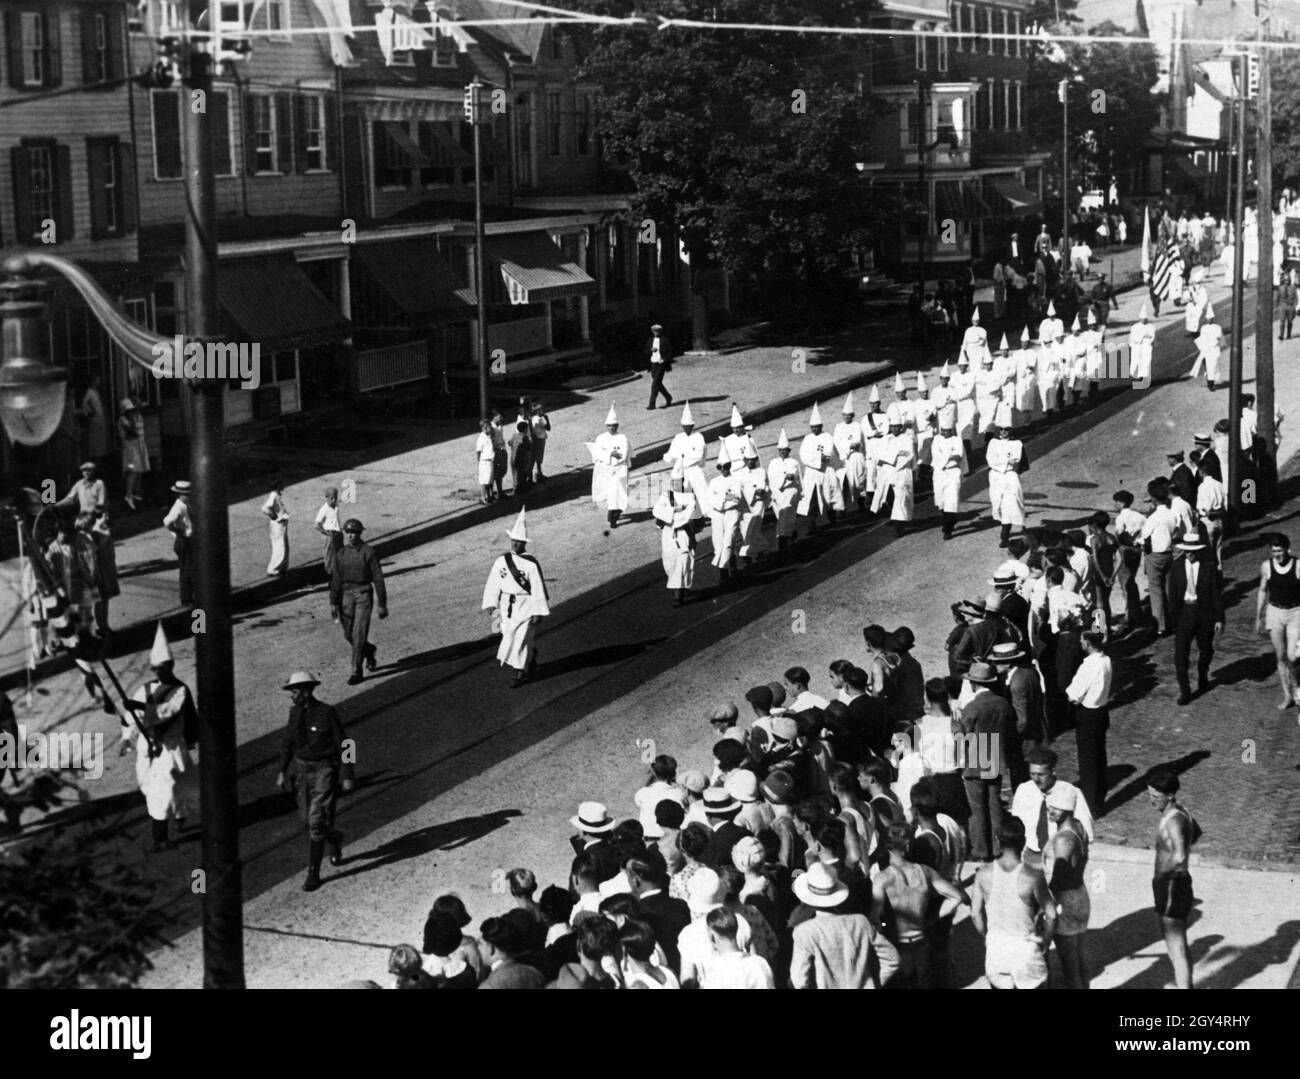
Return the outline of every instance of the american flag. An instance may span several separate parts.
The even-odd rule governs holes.
[[[1177,264],[1179,260],[1179,254],[1175,242],[1171,240],[1156,250],[1151,273],[1151,290],[1153,295],[1161,300],[1168,300],[1173,295]]]

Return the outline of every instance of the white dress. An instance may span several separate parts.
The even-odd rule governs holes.
[[[877,513],[892,490],[893,496],[890,519],[894,521],[909,521],[913,520],[914,472],[915,458],[910,435],[904,433],[887,437],[880,452],[880,467],[877,479],[877,485],[871,507],[873,513]]]
[[[495,560],[486,582],[481,605],[483,610],[498,610],[502,638],[497,655],[500,664],[523,672],[535,656],[535,626],[531,619],[550,615],[549,600],[543,575],[535,559],[528,555],[502,555]],[[518,578],[511,571],[508,559],[513,562]]]
[[[271,551],[266,573],[279,575],[287,570],[289,557],[288,535],[287,530],[289,517],[281,496],[276,492],[272,492],[262,506],[262,512],[269,516],[269,537]]]
[[[974,439],[976,424],[975,377],[968,371],[959,370],[951,379],[949,388],[957,405],[957,433],[964,440]]]
[[[982,434],[986,433],[993,425],[996,409],[1001,400],[1001,389],[1003,382],[1002,373],[995,367],[991,369],[982,369],[975,374],[975,405],[978,415],[978,431]]]
[[[778,537],[795,535],[797,510],[802,488],[799,463],[791,457],[778,456],[768,464],[768,483],[773,496],[773,507],[776,514]]]
[[[797,509],[798,515],[807,516],[811,513],[815,494],[817,501],[817,514],[824,513],[827,509],[840,510],[844,508],[843,492],[838,482],[838,455],[832,437],[824,432],[820,435],[808,434],[803,440],[800,447],[800,461],[804,467],[801,496]]]
[[[1190,376],[1195,378],[1201,364],[1204,363],[1207,382],[1220,382],[1220,361],[1222,349],[1223,331],[1217,322],[1207,322],[1201,329],[1196,340],[1196,346],[1198,350],[1198,357]]]
[[[592,500],[607,510],[623,512],[628,509],[628,482],[630,449],[627,437],[621,434],[612,435],[607,431],[598,436],[593,444],[593,463]]]
[[[1138,322],[1132,326],[1129,332],[1130,358],[1130,375],[1133,380],[1141,381],[1149,378],[1152,364],[1155,335],[1154,327],[1150,323]]]
[[[762,531],[762,524],[771,496],[766,472],[760,467],[742,470],[738,476],[742,493],[741,516],[738,524],[739,536],[739,556],[749,558],[767,551],[768,545]]]
[[[868,465],[864,450],[864,438],[863,429],[860,423],[841,421],[836,427],[832,437],[843,466],[838,472],[840,486],[846,487],[846,500],[862,498],[867,490]]]

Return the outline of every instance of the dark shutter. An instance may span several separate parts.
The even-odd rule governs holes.
[[[338,104],[335,96],[331,93],[324,96],[324,128],[323,137],[325,149],[325,167],[332,172],[338,171],[339,144]]]
[[[274,94],[274,106],[276,110],[277,163],[281,173],[290,173],[294,170],[293,153],[294,146],[293,129],[293,94],[286,92]]]
[[[45,40],[44,50],[45,78],[44,85],[48,88],[56,88],[62,85],[62,66],[60,42],[59,14],[57,10],[52,14],[44,14],[42,18]]]
[[[307,96],[301,93],[292,95],[294,122],[293,140],[295,167],[297,172],[302,173],[307,170],[307,110],[309,102]]]
[[[213,91],[209,96],[208,116],[211,126],[212,150],[214,174],[218,176],[228,175],[233,172],[231,159],[230,134],[229,96],[226,91]]]
[[[96,18],[99,13],[97,8],[86,8],[81,13],[81,44],[83,68],[83,83],[94,83],[100,81],[101,73],[97,70],[96,25]]]
[[[98,138],[86,139],[87,153],[89,197],[91,228],[91,238],[95,240],[101,239],[109,233],[106,227],[108,191],[105,185],[107,177],[107,155],[113,151],[113,144]]]
[[[57,243],[62,244],[73,238],[75,233],[74,197],[72,183],[71,147],[60,144],[55,147],[54,158],[55,163],[56,215]]]
[[[153,112],[154,152],[155,175],[159,179],[175,179],[182,176],[183,168],[181,150],[180,119],[180,91],[152,91],[150,98]]]
[[[256,95],[249,94],[244,97],[244,147],[246,172],[251,175],[256,174],[257,168]]]
[[[121,231],[125,233],[135,231],[138,226],[137,207],[136,202],[137,192],[135,178],[135,153],[133,144],[118,142],[113,147],[117,161],[117,187],[120,203],[118,214]]]
[[[23,71],[21,17],[18,11],[10,9],[5,12],[4,22],[6,39],[8,44],[9,81],[12,88],[23,90]]]
[[[31,245],[35,226],[32,219],[29,178],[29,150],[22,145],[11,147],[11,161],[14,197],[15,232],[15,242],[24,245]]]
[[[122,11],[116,7],[106,11],[107,27],[107,78],[116,79],[126,77],[125,39],[125,23]]]

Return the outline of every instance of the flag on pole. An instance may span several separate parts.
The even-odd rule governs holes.
[[[1151,271],[1151,233],[1149,208],[1144,208],[1144,223],[1142,244],[1140,260],[1140,270],[1144,277],[1148,277]]]
[[[1152,270],[1151,289],[1152,293],[1161,300],[1169,300],[1173,294],[1176,277],[1180,276],[1175,272],[1179,257],[1175,240],[1171,238],[1157,250]]]

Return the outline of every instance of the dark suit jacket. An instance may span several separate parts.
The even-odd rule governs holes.
[[[1003,596],[1000,612],[1002,619],[1014,626],[1019,631],[1022,641],[1028,640],[1029,630],[1029,602],[1018,593],[1012,592]]]
[[[660,346],[660,354],[666,366],[671,364],[675,354],[670,342],[666,335],[660,334],[659,338]],[[647,340],[645,351],[647,362],[649,364],[654,342],[654,335],[652,334]]]
[[[956,649],[953,658],[959,674],[964,675],[974,661],[986,659],[999,639],[999,626],[1001,619],[995,616],[984,618],[968,627]]]
[[[1200,462],[1200,471],[1204,474],[1212,474],[1222,482],[1224,478],[1222,470],[1223,466],[1216,452],[1212,448],[1206,450],[1203,455]]]
[[[1022,738],[1037,740],[1042,739],[1043,723],[1043,695],[1037,672],[1030,666],[1016,666],[1008,669],[1005,675],[1005,695],[1015,714],[1017,731]]]
[[[545,987],[545,978],[537,969],[508,958],[498,969],[490,972],[483,982],[479,985],[478,989],[541,989]]]
[[[708,864],[715,869],[731,866],[731,851],[737,842],[752,833],[732,821],[728,821],[714,830],[705,858]]]
[[[1197,483],[1191,471],[1185,464],[1179,464],[1173,470],[1169,478],[1170,484],[1179,496],[1186,500],[1191,505],[1195,505]]]
[[[1223,623],[1225,614],[1222,583],[1214,561],[1202,559],[1199,564],[1197,580],[1195,609],[1198,616],[1209,616],[1213,622]],[[1187,585],[1187,557],[1174,559],[1167,581],[1167,592],[1171,622],[1179,618],[1187,602],[1184,597]]]
[[[888,751],[890,744],[890,722],[887,702],[882,698],[874,698],[864,694],[850,700],[841,723],[855,744],[859,760],[864,758],[867,750],[879,756],[884,756]]]
[[[1002,747],[1010,744],[1016,735],[1016,715],[1010,703],[998,693],[995,687],[982,686],[972,701],[968,703],[962,711],[962,725],[966,732],[987,736],[998,735],[997,741],[988,740],[993,765],[1000,775],[1005,764]],[[980,778],[981,768],[976,764],[963,769],[963,778]]]
[[[680,968],[680,957],[677,944],[678,935],[692,920],[687,902],[670,897],[666,890],[639,900],[644,919],[653,929],[656,941],[662,946],[669,964],[676,973]]]

